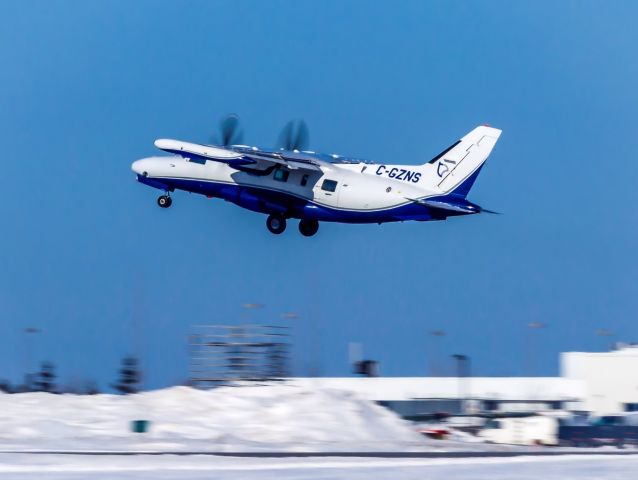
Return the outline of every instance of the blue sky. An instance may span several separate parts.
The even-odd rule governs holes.
[[[601,349],[608,340],[595,335],[598,328],[610,329],[616,340],[636,341],[636,216],[638,70],[635,2],[197,2],[3,2],[0,35],[0,130],[3,184],[0,289],[1,377],[15,380],[36,358],[53,360],[64,382],[95,377],[103,388],[114,379],[120,357],[130,352],[142,355],[148,388],[180,382],[187,376],[186,337],[193,323],[279,322],[282,311],[297,311],[300,318],[293,321],[295,374],[348,375],[347,342],[363,342],[366,356],[379,360],[384,375],[421,375],[433,369],[451,374],[450,353],[469,354],[477,375],[557,374],[559,351]],[[481,215],[442,222],[354,226],[325,223],[316,237],[304,239],[292,228],[280,237],[267,233],[262,216],[216,200],[178,192],[168,212],[155,206],[156,191],[135,182],[129,163],[155,153],[153,142],[159,136],[206,142],[228,111],[240,114],[248,143],[273,145],[286,120],[302,117],[309,124],[312,148],[390,163],[422,164],[476,125],[487,123],[505,132],[468,198],[505,215]],[[265,304],[261,311],[242,312],[245,301]],[[26,340],[23,328],[36,325],[42,332]],[[530,333],[529,322],[544,322],[548,327]],[[439,339],[428,334],[439,328],[447,333]]]

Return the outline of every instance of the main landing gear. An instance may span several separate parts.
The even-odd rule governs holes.
[[[303,236],[310,237],[316,234],[319,228],[319,223],[315,220],[301,220],[299,223],[299,231]]]
[[[272,214],[267,217],[266,224],[269,231],[274,234],[280,234],[284,232],[286,228],[286,219],[283,215],[279,214]]]
[[[161,195],[157,200],[158,205],[162,208],[169,208],[172,204],[172,200],[170,196],[166,195]]]
[[[280,234],[284,232],[286,228],[286,219],[284,215],[280,214],[272,214],[267,217],[266,225],[269,231],[274,234]],[[300,220],[299,225],[299,230],[302,235],[308,237],[315,235],[317,232],[320,224],[315,220]]]

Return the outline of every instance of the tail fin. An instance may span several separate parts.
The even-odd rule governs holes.
[[[466,197],[482,167],[495,145],[502,131],[498,129],[485,126],[479,126],[467,134],[460,140],[428,162],[430,166],[432,182],[445,194],[453,193],[459,196]]]

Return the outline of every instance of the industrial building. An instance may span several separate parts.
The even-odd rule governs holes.
[[[580,383],[583,390],[581,403],[582,409],[602,414],[607,413],[632,412],[638,411],[638,345],[619,345],[617,349],[609,352],[567,352],[561,354],[561,378],[573,380]]]
[[[289,384],[307,387],[312,385],[351,391],[360,396],[384,405],[405,417],[444,412],[451,414],[487,412],[521,412],[554,410],[588,411],[595,415],[612,414],[638,410],[638,344],[619,344],[616,349],[608,352],[567,352],[560,355],[560,377],[393,377],[289,378]]]

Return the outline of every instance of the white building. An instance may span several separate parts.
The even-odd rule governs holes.
[[[561,354],[561,378],[580,381],[584,390],[582,400],[583,410],[593,411],[599,414],[638,411],[638,345],[624,345],[616,350],[608,352],[567,352]]]
[[[439,412],[456,413],[478,411],[501,411],[578,410],[589,411],[597,415],[619,413],[627,411],[638,411],[638,346],[626,345],[610,352],[591,353],[581,352],[567,352],[561,354],[561,377],[343,377],[295,378],[289,380],[289,384],[308,387],[317,386],[351,391],[367,399],[381,403],[407,417]]]
[[[292,378],[288,384],[310,387],[332,388],[351,391],[362,397],[382,404],[407,417],[443,412],[454,414],[465,412],[490,411],[525,411],[578,409],[585,392],[583,382],[557,377],[529,377],[525,378],[509,377],[345,377],[338,378],[321,377],[317,378]]]

